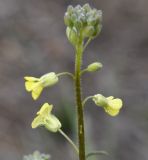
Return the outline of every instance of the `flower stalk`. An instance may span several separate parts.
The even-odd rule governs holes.
[[[61,72],[63,73],[58,73],[57,75],[58,77],[61,76],[67,75],[71,77],[73,79],[74,79],[74,75],[72,73],[68,72]]]
[[[85,142],[84,125],[84,121],[83,108],[82,103],[81,86],[81,67],[82,63],[83,47],[83,42],[81,38],[80,39],[78,46],[77,44],[76,50],[75,67],[75,88],[76,100],[77,110],[78,126],[78,134],[79,150],[79,160],[85,160]]]
[[[96,105],[104,109],[105,112],[110,116],[114,116],[118,115],[123,105],[121,98],[115,98],[112,96],[106,97],[99,93],[92,96],[88,96],[83,101],[82,99],[81,76],[86,72],[93,72],[98,71],[103,67],[102,63],[98,62],[94,62],[90,64],[84,69],[81,70],[83,55],[83,53],[88,45],[93,39],[99,35],[102,28],[102,10],[93,9],[88,5],[90,4],[86,4],[82,6],[78,5],[75,7],[70,6],[68,7],[64,17],[65,25],[67,26],[66,30],[66,34],[69,41],[73,46],[75,50],[75,70],[74,74],[68,72],[64,72],[56,74],[55,72],[50,72],[38,78],[30,76],[25,76],[25,87],[27,91],[31,92],[33,100],[37,100],[44,88],[53,86],[57,83],[61,77],[67,75],[71,77],[74,82],[76,103],[77,113],[77,124],[78,148],[75,144],[62,130],[62,125],[58,118],[52,113],[53,106],[52,104],[44,103],[31,124],[32,128],[36,128],[42,126],[44,126],[48,131],[56,133],[57,132],[61,133],[68,141],[74,148],[79,157],[79,160],[85,160],[90,157],[94,155],[107,155],[107,152],[103,151],[95,151],[85,154],[85,141],[84,118],[84,107],[87,101],[91,99]]]

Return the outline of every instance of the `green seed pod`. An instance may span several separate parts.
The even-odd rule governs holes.
[[[93,63],[89,65],[88,64],[87,71],[89,72],[93,72],[99,70],[103,67],[102,63],[98,62],[95,62]]]

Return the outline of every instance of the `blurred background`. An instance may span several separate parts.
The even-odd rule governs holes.
[[[70,77],[63,76],[58,84],[43,91],[40,98],[36,101],[33,101],[29,93],[25,91],[23,77],[27,75],[38,77],[48,72],[53,71],[57,73],[65,71],[74,72],[74,52],[73,48],[69,43],[65,34],[65,26],[63,21],[63,17],[67,7],[70,4],[75,5],[80,4],[82,5],[88,2],[91,6],[103,10],[103,28],[101,34],[88,47],[85,53],[83,67],[95,61],[99,61],[103,63],[104,67],[99,73],[88,73],[83,76],[83,85],[84,97],[90,95],[101,93],[107,96],[111,95],[122,98],[124,102],[124,106],[119,116],[113,118],[107,115],[101,108],[97,107],[90,100],[87,104],[85,111],[85,117],[86,123],[85,127],[87,143],[86,141],[87,150],[105,150],[110,153],[110,157],[96,157],[96,160],[140,160],[148,160],[148,19],[147,0],[87,0],[24,0],[0,0],[0,160],[21,160],[24,155],[32,153],[35,150],[51,154],[53,160],[61,160],[76,159],[73,149],[61,135],[48,132],[44,128],[40,128],[33,130],[30,125],[36,113],[44,102],[52,103],[55,105],[54,112],[62,122],[64,131],[74,139],[76,138],[75,121],[75,109],[73,87]]]

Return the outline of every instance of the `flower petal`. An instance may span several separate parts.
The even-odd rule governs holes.
[[[31,81],[26,81],[25,83],[25,87],[28,92],[32,91],[35,85],[35,82]]]
[[[35,120],[33,120],[31,125],[33,129],[34,128],[37,128],[39,126],[44,125],[44,118],[41,116],[37,116],[37,117],[33,119]]]
[[[48,103],[43,103],[45,104],[41,107],[40,111],[37,112],[37,115],[48,116],[49,116],[50,113],[53,107],[53,105],[49,105]]]
[[[36,87],[35,85],[32,91],[32,96],[35,101],[40,95],[43,89],[42,85],[38,84],[36,84]]]
[[[26,80],[29,81],[39,81],[39,78],[31,77],[27,76],[23,78]]]
[[[110,96],[105,99],[112,100],[113,100],[114,97],[112,96]]]
[[[116,110],[117,109],[112,109],[108,107],[109,108],[104,108],[106,113],[107,113],[111,116],[115,116],[119,114],[119,110],[118,109]]]
[[[117,98],[117,99],[110,100],[108,103],[111,108],[114,109],[119,109],[117,110],[121,109],[123,104],[121,99]]]

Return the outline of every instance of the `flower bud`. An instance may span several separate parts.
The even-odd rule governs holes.
[[[95,30],[93,26],[86,26],[83,31],[83,37],[86,38],[93,37],[93,36],[95,32]]]
[[[93,37],[95,37],[100,34],[102,27],[101,23],[100,25],[95,26],[95,31],[93,35]]]
[[[88,18],[87,23],[88,25],[95,26],[97,22],[96,18],[91,16],[91,17]]]
[[[67,27],[66,32],[67,37],[70,42],[75,46],[76,45],[78,40],[77,33],[76,29],[74,27],[73,29],[69,27]]]
[[[67,9],[67,11],[69,14],[73,14],[72,13],[74,9],[72,5],[69,5]]]
[[[65,25],[69,26],[73,26],[72,25],[71,17],[66,13],[65,12],[64,19]]]
[[[84,5],[83,8],[84,9],[86,13],[90,11],[91,9],[90,5],[88,3]]]
[[[99,62],[95,62],[93,63],[89,65],[88,64],[87,71],[92,72],[96,71],[101,69],[103,65]]]
[[[74,24],[77,30],[80,30],[78,29],[83,27],[83,24],[81,20],[79,19],[78,18],[75,22],[75,24]]]
[[[101,10],[97,10],[95,17],[97,21],[101,24],[102,22],[102,11]]]

